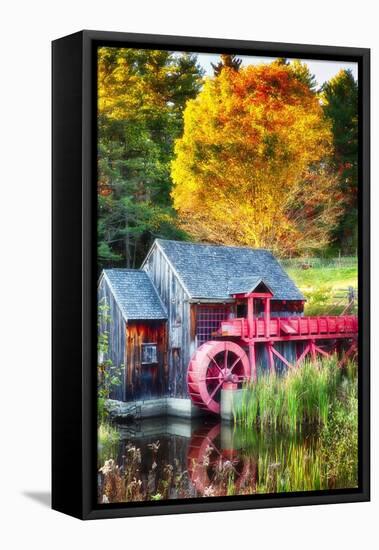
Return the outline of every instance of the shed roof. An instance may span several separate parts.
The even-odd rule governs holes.
[[[230,299],[230,290],[233,279],[251,277],[263,279],[273,293],[273,299],[284,300],[304,300],[303,296],[297,287],[280,265],[271,252],[263,249],[255,249],[244,247],[237,247],[201,244],[169,240],[157,239],[157,243],[161,248],[181,280],[191,298],[215,300]]]
[[[167,319],[167,312],[156,290],[147,273],[141,270],[123,269],[105,269],[103,271],[105,278],[110,286],[116,301],[123,315],[126,320],[162,320]]]
[[[228,288],[228,292],[230,295],[241,294],[247,294],[255,291],[260,285],[264,286],[265,290],[272,294],[273,294],[271,290],[267,284],[262,277],[256,276],[252,276],[248,277],[235,277],[229,280]]]

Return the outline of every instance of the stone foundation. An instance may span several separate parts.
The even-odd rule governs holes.
[[[190,399],[168,397],[155,399],[129,402],[107,399],[105,406],[112,420],[126,421],[128,420],[158,417],[171,416],[182,418],[191,418],[204,416],[204,411],[194,406]],[[241,401],[244,390],[231,389],[222,389],[221,394],[221,410],[220,415],[222,420],[228,422],[233,422],[234,418],[233,412]]]
[[[128,420],[167,416],[174,416],[184,418],[191,418],[203,415],[201,410],[194,406],[190,399],[173,398],[168,397],[166,398],[161,398],[148,400],[144,400],[132,402],[125,402],[108,399],[104,405],[109,414],[111,419],[118,420]]]

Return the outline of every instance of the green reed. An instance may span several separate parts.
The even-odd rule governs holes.
[[[235,404],[234,411],[235,423],[250,426],[256,426],[263,429],[269,426],[275,429],[299,430],[305,424],[323,426],[327,424],[330,407],[336,399],[340,399],[342,394],[356,379],[356,367],[350,365],[344,370],[338,367],[337,358],[326,358],[316,363],[305,362],[298,368],[294,368],[281,375],[263,372],[259,373],[258,381],[245,384],[240,401]]]

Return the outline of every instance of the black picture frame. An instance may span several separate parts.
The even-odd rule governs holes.
[[[370,494],[370,198],[370,49],[357,48],[137,34],[85,30],[54,41],[52,45],[52,116],[53,243],[52,340],[52,509],[83,519],[89,519],[258,508],[369,501]],[[359,341],[360,357],[359,401],[359,488],[307,493],[189,499],[181,501],[102,505],[96,504],[96,331],[96,57],[96,48],[101,45],[154,48],[188,51],[293,57],[329,60],[354,61],[358,63],[359,97],[359,181]]]

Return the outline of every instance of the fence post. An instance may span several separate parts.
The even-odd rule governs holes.
[[[352,311],[354,305],[355,299],[355,292],[353,287],[349,286],[348,289],[348,298],[349,310]]]

